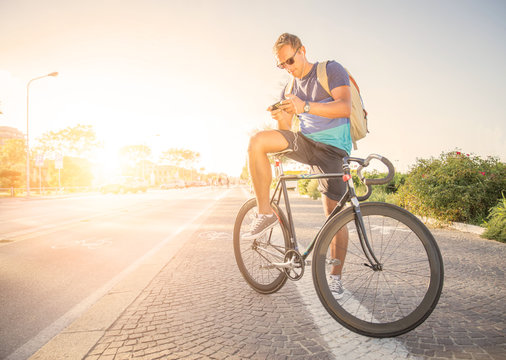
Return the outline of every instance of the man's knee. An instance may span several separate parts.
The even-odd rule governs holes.
[[[248,151],[250,154],[255,153],[261,153],[265,154],[269,153],[278,152],[286,149],[289,145],[287,139],[279,132],[275,130],[265,130],[259,132],[251,137],[249,144]]]
[[[248,148],[248,152],[252,152],[253,151],[258,150],[259,147],[261,142],[261,132],[259,132],[254,135],[250,137]]]
[[[250,138],[248,149],[248,152],[253,152],[260,151],[265,152],[265,146],[269,135],[267,131],[263,130],[265,131],[260,131],[258,132]]]

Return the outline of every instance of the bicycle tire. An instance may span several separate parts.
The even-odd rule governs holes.
[[[257,206],[256,199],[253,198],[247,201],[241,208],[236,218],[233,239],[234,252],[237,264],[242,275],[248,284],[256,291],[263,294],[269,294],[278,291],[286,283],[287,277],[282,269],[274,268],[266,268],[271,261],[283,262],[286,251],[292,248],[290,233],[286,224],[288,224],[285,216],[279,207],[272,203],[273,208],[280,220],[278,224],[266,234],[259,239],[246,241],[241,239],[241,233],[248,232],[250,223],[254,218]]]
[[[358,237],[353,208],[347,208],[330,220],[319,235],[313,256],[313,279],[317,294],[329,314],[345,327],[357,333],[372,337],[393,337],[409,332],[424,322],[436,306],[442,290],[444,277],[443,261],[435,239],[425,225],[417,218],[406,210],[390,204],[380,203],[363,203],[360,207],[369,241],[371,246],[383,268],[379,271],[369,267]],[[341,278],[345,293],[337,300],[329,288],[330,268],[338,262],[329,263],[331,244],[335,234],[345,226],[348,230],[348,245]]]

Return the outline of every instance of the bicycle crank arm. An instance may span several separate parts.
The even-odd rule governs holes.
[[[294,264],[293,263],[289,261],[290,262],[280,263],[273,263],[266,265],[260,265],[261,270],[262,269],[266,269],[283,268],[293,268]]]

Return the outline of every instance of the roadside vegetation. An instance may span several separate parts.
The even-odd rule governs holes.
[[[164,151],[158,160],[154,158],[150,146],[146,144],[134,144],[124,146],[109,158],[108,154],[104,154],[104,144],[98,139],[94,129],[91,125],[83,125],[79,124],[59,130],[46,132],[38,138],[34,139],[30,148],[30,188],[48,194],[52,192],[59,193],[63,188],[66,192],[95,190],[102,185],[106,185],[109,180],[120,177],[134,177],[147,183],[155,169],[159,166],[159,173],[165,174],[164,178],[186,181],[191,184],[197,180],[204,180],[208,182],[215,178],[220,178],[221,174],[205,173],[204,168],[196,169],[196,165],[200,158],[200,153],[188,149],[170,148]],[[0,196],[17,196],[25,193],[26,183],[26,140],[13,138],[0,142]],[[119,167],[115,174],[109,174],[109,168]],[[150,185],[163,185],[158,183]]]
[[[498,204],[492,208],[486,222],[485,223],[487,228],[483,236],[489,239],[497,240],[502,242],[506,242],[506,199],[503,192],[502,199],[498,201]]]
[[[368,201],[378,201],[391,203],[405,208],[411,212],[423,217],[433,218],[442,223],[451,222],[460,222],[485,227],[487,231],[481,236],[506,243],[506,165],[497,158],[491,157],[484,159],[477,156],[456,151],[441,153],[439,158],[419,159],[406,174],[396,173],[394,178],[390,183],[373,187],[373,192]],[[316,200],[320,197],[316,180],[301,180],[299,184],[299,192]],[[365,187],[354,172],[353,178],[358,194],[365,194]],[[380,178],[385,177],[385,173],[375,172],[364,173],[367,178]]]
[[[299,194],[304,195],[306,195],[315,200],[320,198],[321,197],[321,193],[318,189],[318,181],[314,179],[302,179],[304,180],[299,180],[297,186]]]

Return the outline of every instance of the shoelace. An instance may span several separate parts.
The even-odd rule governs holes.
[[[263,220],[266,216],[266,215],[261,214],[263,215],[258,215],[254,221],[251,227],[251,232],[254,232],[260,225]]]
[[[338,290],[342,289],[342,285],[341,280],[333,279],[330,282],[329,287],[331,290],[332,291],[340,291]]]

